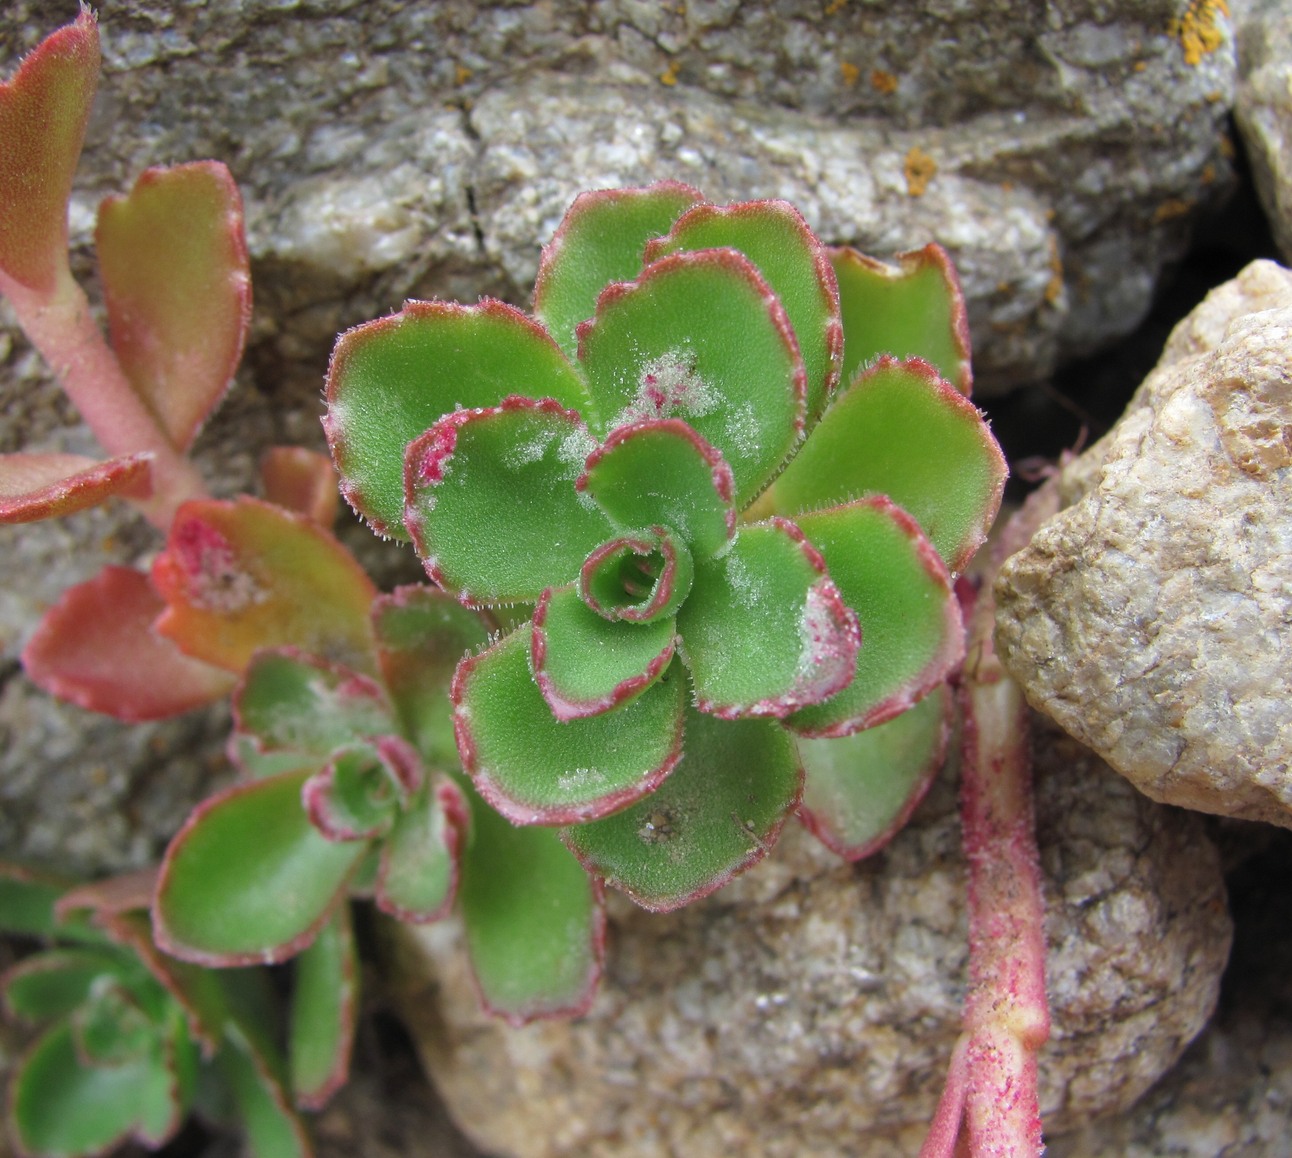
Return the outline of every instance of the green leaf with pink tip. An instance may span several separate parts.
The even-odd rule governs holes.
[[[452,722],[452,707],[447,693],[457,664],[464,655],[483,649],[488,642],[489,625],[480,613],[467,609],[443,591],[426,586],[404,586],[375,600],[372,613],[383,679],[396,705],[404,732],[432,768],[456,768],[459,758]]]
[[[24,959],[0,975],[0,989],[3,993],[6,1008],[10,1015],[34,1021],[48,1020],[69,1014],[89,996],[93,983],[104,974],[122,976],[132,973],[131,967],[120,953],[107,948],[80,947],[45,951]],[[136,965],[132,971],[138,976],[139,970]]]
[[[465,796],[453,781],[440,776],[413,799],[402,812],[382,845],[374,895],[379,908],[404,922],[427,923],[448,915],[457,891],[461,851],[468,835],[470,819]]]
[[[251,312],[251,287],[240,194],[226,166],[217,162],[200,162],[144,171],[128,195],[106,198],[99,210],[96,245],[113,350],[134,391],[150,409],[177,450],[187,450],[207,417],[227,392],[242,354]]]
[[[207,800],[191,815],[168,848],[163,861],[154,912],[157,945],[186,961],[217,966],[284,961],[309,944],[343,897],[346,883],[369,847],[366,841],[335,842],[325,839],[310,823],[300,800],[307,773],[295,772],[238,785]]]
[[[802,435],[805,413],[805,374],[790,322],[776,295],[746,258],[728,249],[669,255],[649,265],[635,282],[612,286],[600,297],[594,319],[580,327],[580,356],[602,432],[628,423],[674,417],[685,421],[723,456],[734,477],[736,506],[742,507],[759,492]]]
[[[860,622],[863,641],[851,683],[832,698],[794,713],[786,722],[791,729],[808,736],[840,736],[879,724],[901,713],[938,686],[957,668],[963,656],[963,626],[946,567],[913,519],[884,496],[875,496],[834,508],[798,516],[797,523],[824,558],[830,574]]]
[[[667,180],[647,187],[592,191],[577,196],[551,240],[543,249],[535,289],[534,312],[572,360],[577,352],[576,326],[592,316],[599,296],[608,284],[634,279],[643,267],[643,251],[649,241],[668,232],[679,214],[703,198],[696,189]]]
[[[611,817],[562,829],[562,837],[586,869],[651,911],[671,911],[709,894],[763,858],[777,840],[784,823],[801,798],[802,774],[792,738],[772,720],[724,721],[690,710],[686,721],[686,748],[679,766],[657,791]]]
[[[403,465],[406,446],[443,416],[461,408],[495,407],[511,395],[554,398],[564,406],[581,411],[588,401],[580,376],[548,334],[529,317],[498,301],[486,300],[473,307],[441,302],[408,302],[400,313],[345,331],[336,343],[328,372],[325,429],[346,500],[380,535],[407,538],[403,523],[405,500]]]
[[[534,614],[531,659],[535,680],[553,715],[559,720],[571,720],[615,710],[641,694],[663,675],[674,655],[675,621],[671,615],[640,623],[608,619],[588,608],[574,587],[545,591]]]
[[[150,455],[145,453],[98,461],[77,455],[17,453],[0,455],[0,523],[17,524],[63,516],[101,504],[111,497],[146,499],[152,494]]]
[[[320,1110],[348,1078],[350,1057],[358,1014],[358,964],[348,904],[341,904],[316,938],[295,960],[288,1030],[288,1063],[291,1088],[296,1104],[307,1109]]]
[[[572,581],[588,552],[610,535],[613,525],[592,502],[576,493],[575,484],[594,445],[578,415],[551,401],[514,397],[491,409],[448,414],[408,447],[406,460],[407,526],[429,575],[440,586],[471,603],[534,602],[548,586]]]
[[[884,358],[841,391],[798,454],[775,483],[770,494],[776,511],[789,516],[837,505],[869,493],[887,494],[918,522],[952,572],[960,572],[983,541],[999,507],[1007,470],[1003,456],[980,412],[948,383],[942,380],[926,362]]]
[[[806,776],[800,816],[806,826],[830,849],[848,860],[859,860],[881,849],[905,824],[944,764],[950,728],[952,694],[945,684],[899,716],[877,726],[837,739],[799,739],[799,750]]]
[[[586,1012],[593,999],[604,958],[604,913],[601,888],[584,871],[553,830],[539,827],[513,827],[468,789],[472,818],[472,838],[464,853],[460,899],[469,957],[485,1009],[517,1026],[539,1018],[572,1017]]]
[[[679,418],[642,421],[614,429],[605,442],[589,456],[585,473],[578,481],[578,489],[588,495],[621,527],[637,528],[661,525],[670,528],[694,554],[705,558],[723,546],[735,531],[734,478],[719,452]],[[667,480],[665,485],[657,485],[657,480]]]
[[[817,552],[793,523],[777,518],[769,522],[743,526],[727,552],[697,565],[693,591],[677,617],[681,646],[694,683],[696,705],[700,710],[726,718],[761,715],[784,716],[806,704],[814,704],[843,689],[852,678],[861,641],[855,616],[842,599]]]
[[[357,738],[398,733],[394,709],[383,687],[374,680],[339,665],[331,664],[291,648],[261,651],[255,655],[234,697],[236,752],[242,769],[255,776],[297,767],[318,767],[335,749]],[[291,760],[285,767],[275,768],[276,761]]]
[[[184,654],[174,643],[154,633],[151,626],[166,606],[145,574],[128,568],[109,565],[91,579],[66,590],[41,621],[21,654],[27,676],[45,691],[78,706],[131,722],[167,718],[196,708],[227,695],[234,683],[229,673]]]
[[[513,823],[556,825],[605,815],[652,790],[670,773],[680,754],[686,687],[684,672],[675,664],[639,696],[611,713],[563,722],[556,719],[530,672],[531,631],[522,626],[481,654],[462,661],[455,676],[453,691],[456,728],[464,767],[483,798]]]
[[[668,236],[648,245],[645,255],[648,263],[667,253],[731,247],[751,260],[782,302],[797,339],[806,371],[808,416],[816,418],[839,383],[843,344],[838,291],[829,255],[796,209],[787,202],[770,200],[738,203],[727,206],[697,205],[679,217]]]
[[[131,1136],[157,1147],[178,1128],[181,1117],[180,1090],[162,1046],[142,1057],[115,1065],[93,1065],[79,1055],[71,1024],[65,1020],[42,1036],[20,1065],[12,1085],[12,1120],[16,1138],[23,1152],[43,1158],[69,1158],[100,1153]]]
[[[972,380],[968,321],[958,276],[946,251],[935,243],[920,250],[896,255],[896,266],[882,263],[844,246],[831,252],[841,302],[844,336],[843,379],[846,383],[884,354],[900,359],[922,358],[967,397],[971,392]]]
[[[357,562],[331,534],[309,519],[245,496],[234,501],[198,500],[183,504],[171,525],[166,548],[153,563],[152,581],[169,606],[157,622],[157,630],[191,656],[236,673],[244,671],[257,650],[288,645],[365,673],[376,673],[375,645],[368,611],[377,591]]]
[[[68,201],[98,80],[100,52],[96,19],[90,9],[83,7],[77,20],[47,36],[23,61],[15,77],[0,86],[0,203],[0,274],[40,293],[53,293],[61,272],[66,271]]]

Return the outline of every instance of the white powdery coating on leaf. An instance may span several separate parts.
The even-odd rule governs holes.
[[[763,430],[756,408],[752,402],[746,402],[738,408],[731,411],[724,425],[724,430],[729,441],[729,446],[746,459],[756,456],[761,447]]]
[[[641,368],[635,399],[616,418],[613,425],[619,426],[641,421],[673,417],[689,419],[710,414],[720,404],[720,398],[695,372],[695,355],[687,349],[673,350],[647,362]]]
[[[815,690],[824,687],[843,687],[855,669],[855,656],[848,646],[849,638],[846,625],[839,621],[840,605],[832,585],[824,581],[811,586],[806,594],[800,625],[801,648],[794,689],[797,694],[814,697]]]
[[[527,440],[519,443],[511,448],[505,457],[503,465],[513,471],[519,471],[524,467],[539,462],[545,457],[557,438],[556,432],[549,430],[540,430]]]

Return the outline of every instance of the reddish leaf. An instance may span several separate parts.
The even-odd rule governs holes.
[[[234,682],[226,673],[182,653],[173,643],[154,633],[151,626],[165,605],[143,573],[119,566],[108,566],[90,581],[71,587],[45,616],[21,655],[28,677],[47,692],[79,706],[131,722],[165,718],[195,708],[227,694]]]
[[[98,505],[114,495],[125,498],[144,499],[152,495],[150,456],[145,453],[98,461],[77,455],[17,453],[0,456],[0,523],[11,524],[31,522],[64,515]]]
[[[260,467],[261,484],[265,499],[271,503],[308,516],[325,528],[334,525],[339,506],[338,476],[329,456],[294,446],[276,446],[268,449],[261,458]]]
[[[375,645],[368,611],[377,591],[355,560],[332,535],[307,518],[244,496],[234,502],[203,500],[186,503],[176,514],[166,548],[153,564],[153,581],[168,604],[156,627],[189,654],[237,673],[245,669],[257,649],[293,645],[305,652],[371,674],[376,672]]]
[[[251,290],[240,194],[226,167],[216,161],[145,170],[127,196],[106,198],[100,209],[96,239],[113,349],[136,394],[148,405],[177,449],[187,450],[201,426],[227,390],[242,353],[251,310]]]
[[[5,276],[40,293],[53,292],[61,270],[66,271],[67,205],[98,78],[100,55],[96,18],[84,5],[76,21],[54,32],[24,59],[14,79],[0,86],[0,250],[0,268]]]

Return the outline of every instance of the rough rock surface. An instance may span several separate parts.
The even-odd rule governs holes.
[[[1292,262],[1292,12],[1283,0],[1246,0],[1239,11],[1237,40],[1240,78],[1235,101],[1236,120],[1245,145],[1258,192],[1284,261]]]
[[[606,977],[590,1015],[575,1023],[541,1023],[514,1032],[480,1015],[453,924],[396,935],[404,982],[402,1006],[437,1085],[461,1127],[489,1153],[530,1158],[747,1154],[755,1157],[910,1154],[932,1110],[959,1027],[966,957],[963,868],[952,784],[943,781],[884,854],[855,866],[845,866],[794,825],[771,858],[713,898],[674,915],[653,917],[625,903],[613,909]],[[1049,984],[1056,1027],[1041,1060],[1042,1104],[1049,1130],[1059,1131],[1129,1104],[1169,1067],[1211,1012],[1230,937],[1218,859],[1198,817],[1155,806],[1051,725],[1038,740],[1038,828],[1046,886]]]
[[[1062,476],[1071,505],[1043,527],[1028,548],[1006,563],[998,582],[998,646],[1002,659],[1031,701],[1155,799],[1195,809],[1292,826],[1292,729],[1285,710],[1292,687],[1292,651],[1285,643],[1292,620],[1292,527],[1287,520],[1292,485],[1292,272],[1262,261],[1213,294],[1175,330],[1159,366],[1141,387],[1121,423]]]

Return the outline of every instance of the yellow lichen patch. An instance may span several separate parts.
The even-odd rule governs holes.
[[[924,194],[930,181],[937,171],[937,165],[933,158],[916,145],[907,152],[904,162],[904,172],[908,193],[912,197],[918,197]]]
[[[1161,203],[1155,208],[1152,220],[1154,224],[1159,224],[1188,214],[1193,209],[1194,204],[1191,200],[1183,198],[1169,198]]]
[[[825,9],[825,16],[832,16],[838,13],[846,4],[848,0],[830,0]]]
[[[670,62],[665,72],[660,75],[659,79],[661,83],[667,86],[673,86],[677,83],[680,66],[679,62],[675,60]]]
[[[1200,181],[1205,186],[1211,185],[1215,182],[1217,174],[1216,168],[1214,164],[1208,162],[1204,167],[1200,175]]]
[[[1061,298],[1064,287],[1064,270],[1056,239],[1052,235],[1049,239],[1049,258],[1047,264],[1051,274],[1043,293],[1044,300],[1051,306],[1057,305]]]
[[[1146,61],[1142,60],[1136,60],[1132,67],[1133,71],[1137,72],[1145,72],[1148,66]]]
[[[460,87],[469,81],[472,75],[472,70],[459,63],[455,67],[455,85]]]
[[[840,62],[840,70],[844,83],[847,87],[851,87],[855,86],[860,76],[860,69],[855,65],[846,61]]]
[[[1168,33],[1180,43],[1184,53],[1185,63],[1195,68],[1204,56],[1218,50],[1225,41],[1225,34],[1221,22],[1230,16],[1227,0],[1192,0],[1182,16],[1171,21],[1168,26]]]
[[[898,77],[885,69],[873,69],[869,79],[872,89],[884,95],[890,95],[898,90]]]

